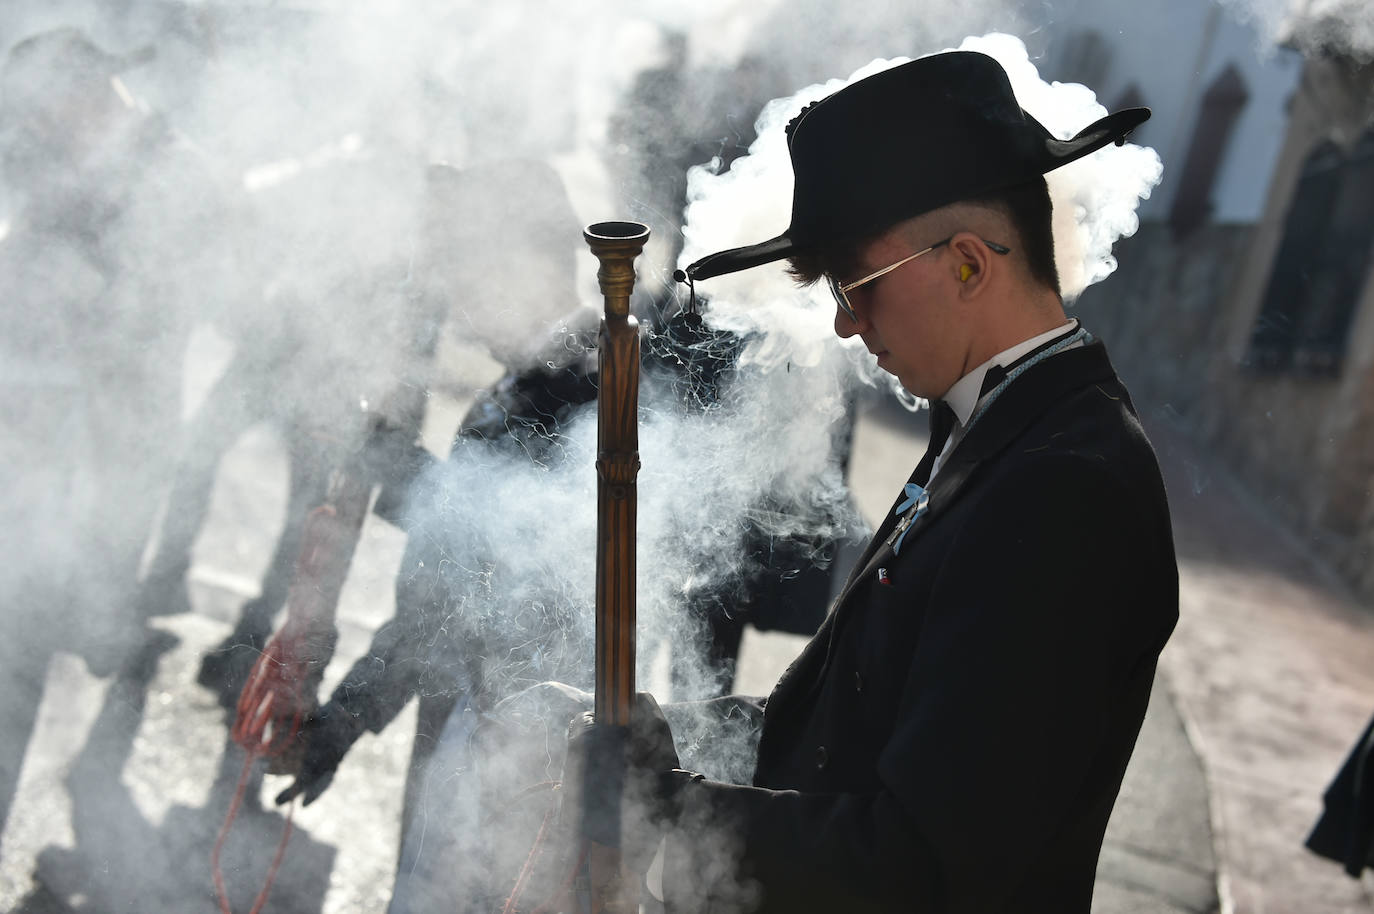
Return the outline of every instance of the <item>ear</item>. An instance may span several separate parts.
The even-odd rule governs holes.
[[[949,244],[952,255],[951,262],[961,299],[969,300],[978,296],[988,287],[992,272],[1000,267],[993,259],[997,256],[982,241],[978,235],[967,231],[954,234]]]

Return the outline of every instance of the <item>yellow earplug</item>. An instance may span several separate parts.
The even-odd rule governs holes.
[[[965,263],[960,266],[959,273],[960,282],[967,282],[974,271],[973,267],[969,264]]]

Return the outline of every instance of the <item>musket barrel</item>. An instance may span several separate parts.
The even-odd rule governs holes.
[[[606,304],[599,337],[598,439],[598,507],[594,716],[599,724],[629,726],[634,705],[636,633],[636,529],[638,454],[638,396],[640,365],[640,344],[636,319],[630,313],[629,302],[635,279],[634,262],[649,237],[649,227],[635,222],[604,222],[587,226],[583,236],[599,261],[598,280]],[[617,840],[615,847],[592,846],[588,861],[593,913],[602,914],[630,914],[638,909],[637,877],[622,866]]]
[[[595,717],[602,724],[628,725],[635,694],[634,674],[636,641],[636,538],[637,476],[639,467],[637,415],[640,363],[640,348],[637,321],[630,313],[630,297],[635,281],[634,262],[649,237],[649,227],[636,222],[602,222],[585,227],[584,237],[600,264],[597,276],[606,305],[599,338],[598,443],[598,517],[596,607]]]

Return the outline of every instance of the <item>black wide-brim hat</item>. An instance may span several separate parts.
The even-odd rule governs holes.
[[[787,141],[794,174],[792,221],[783,233],[764,242],[714,253],[694,262],[684,271],[689,279],[705,279],[874,235],[904,220],[961,200],[970,199],[1022,184],[1124,138],[1151,115],[1148,108],[1127,108],[1094,122],[1070,139],[1060,141],[1018,104],[1006,73],[993,58],[977,52],[953,51],[917,59],[862,79],[805,108],[787,127]]]

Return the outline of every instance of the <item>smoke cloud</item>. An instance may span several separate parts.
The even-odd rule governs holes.
[[[7,305],[0,364],[8,388],[2,456],[12,481],[0,496],[5,688],[0,710],[11,747],[0,768],[12,793],[54,655],[76,653],[96,680],[118,679],[109,706],[141,709],[150,670],[125,683],[122,672],[170,605],[146,605],[151,583],[212,576],[263,581],[266,546],[283,527],[250,486],[236,491],[247,528],[205,539],[201,528],[219,460],[256,429],[273,431],[272,473],[290,463],[297,493],[324,492],[323,472],[359,448],[378,416],[401,426],[423,415],[433,390],[467,395],[483,369],[581,363],[600,306],[580,226],[606,218],[641,218],[655,229],[636,304],[648,325],[682,305],[664,279],[674,261],[776,234],[789,209],[790,180],[781,128],[804,103],[905,58],[870,61],[876,47],[903,53],[952,45],[968,33],[1023,26],[1023,15],[1000,4],[868,4],[864,16],[838,24],[829,2],[600,4],[597,11],[533,0],[500,4],[417,0],[401,5],[11,3],[0,16],[7,51],[45,28],[76,27],[113,57],[59,93],[76,64],[61,54],[4,72],[0,260]],[[706,596],[735,596],[758,559],[740,549],[745,537],[843,539],[859,530],[843,486],[838,447],[856,377],[878,378],[864,353],[833,340],[833,305],[767,269],[714,281],[704,315],[741,344],[719,400],[685,403],[680,385],[648,377],[641,392],[638,565],[642,683],[651,679],[659,649],[699,662],[702,618],[682,608]],[[595,513],[595,408],[567,415],[554,449],[539,454],[468,440],[421,480],[407,529],[440,558],[398,571],[403,583],[434,592],[441,652],[423,662],[465,665],[475,649],[488,661],[471,685],[495,699],[549,678],[590,687]],[[1080,178],[1052,184],[1059,213],[1074,217],[1069,276],[1082,286],[1108,275],[1112,241],[1134,229],[1134,204],[1159,177],[1154,153],[1127,146],[1083,161]],[[1026,105],[1054,131],[1074,133],[1102,111],[1083,87],[1044,86],[1017,40],[992,34],[964,43],[1002,59]],[[684,761],[723,779],[749,778],[751,729],[702,718],[676,726]],[[129,751],[106,748],[77,769],[96,795],[124,796],[118,780]],[[696,697],[713,687],[712,671],[688,662],[671,682],[674,695]],[[337,657],[329,681],[355,657]]]
[[[489,5],[418,2],[398,10],[134,5],[117,18],[95,4],[9,6],[3,15],[6,50],[47,28],[71,30],[5,71],[0,248],[8,309],[1,362],[12,393],[6,405],[4,524],[4,713],[6,814],[55,654],[76,652],[97,680],[118,678],[108,696],[117,738],[88,741],[70,786],[81,859],[107,859],[105,820],[135,857],[149,839],[199,848],[198,817],[172,813],[187,833],[172,837],[141,821],[119,785],[158,654],[140,649],[169,603],[144,604],[155,581],[263,580],[265,550],[235,551],[282,530],[265,506],[243,503],[237,515],[263,526],[200,537],[218,462],[264,425],[280,442],[267,471],[291,464],[293,490],[322,496],[316,477],[358,448],[375,417],[407,423],[427,390],[453,390],[478,373],[441,355],[480,352],[511,369],[589,354],[558,327],[565,318],[584,331],[600,310],[580,226],[634,207],[634,175],[607,145],[610,120],[622,118],[621,143],[644,147],[631,92],[636,75],[654,66],[705,66],[665,55],[673,33],[724,21],[742,47],[757,23],[722,2],[692,20],[671,3],[659,13],[607,8],[595,15],[543,3]],[[640,546],[643,678],[662,643],[690,661],[702,640],[701,619],[681,609],[692,593],[730,593],[748,569],[737,548],[743,533],[837,535],[853,527],[831,441],[847,381],[839,361],[749,357],[710,411],[685,404],[672,384],[642,390]],[[399,570],[402,581],[441,587],[442,637],[461,661],[480,644],[491,661],[474,687],[493,699],[547,678],[589,685],[595,503],[595,410],[568,419],[556,451],[537,458],[472,443],[435,470],[410,518],[412,536],[432,543],[439,561]],[[735,747],[687,721],[679,732],[697,767],[741,781],[749,775],[748,728]],[[129,892],[74,864],[50,889],[121,907]],[[686,662],[673,683],[683,695],[705,691],[707,673]],[[144,875],[159,885],[205,864],[204,854]],[[682,201],[658,207],[656,237],[671,239]],[[718,46],[708,58],[722,88],[735,52]],[[205,817],[217,824],[224,797],[215,791]],[[247,502],[261,497],[262,486],[236,491]],[[31,828],[27,810],[8,834]],[[181,586],[182,608],[201,601]],[[197,540],[230,548],[208,555]],[[752,4],[752,18],[776,11]]]
[[[724,173],[707,166],[694,168],[689,174],[683,265],[715,250],[757,242],[781,233],[791,208],[791,172],[783,128],[803,107],[871,74],[908,61],[910,57],[873,61],[844,78],[810,86],[791,96],[769,102],[757,121],[758,140]],[[1055,213],[1056,258],[1065,300],[1074,300],[1088,285],[1106,278],[1116,267],[1111,245],[1138,230],[1137,207],[1162,177],[1162,163],[1155,150],[1128,143],[1121,147],[1110,146],[1047,175]],[[832,345],[830,325],[834,306],[828,291],[819,286],[801,293],[780,266],[731,274],[712,280],[713,316],[724,325],[747,332],[766,327],[777,344],[753,354],[759,359],[811,359]],[[1004,66],[1021,105],[1057,136],[1066,139],[1108,113],[1086,86],[1041,80],[1022,40],[1006,33],[966,38],[957,48],[988,54]],[[878,371],[855,338],[847,348],[857,370],[875,384],[891,384],[899,399],[918,405],[894,380]],[[783,321],[777,309],[801,312]]]
[[[1219,0],[1239,19],[1252,23],[1270,45],[1290,44],[1307,53],[1334,51],[1364,63],[1374,59],[1374,4],[1367,0]]]

